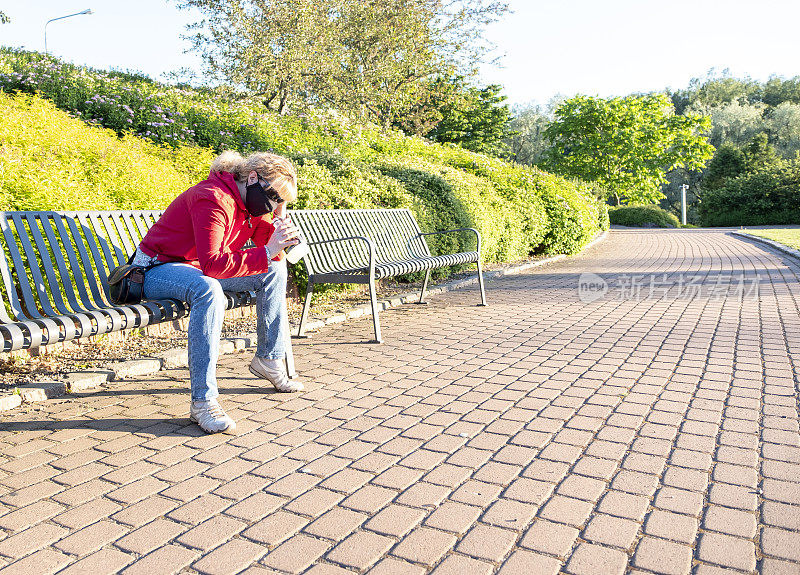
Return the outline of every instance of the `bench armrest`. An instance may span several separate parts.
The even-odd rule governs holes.
[[[429,232],[424,233],[420,233],[415,237],[421,237],[433,235],[440,235],[445,234],[465,231],[474,233],[477,241],[476,250],[480,257],[481,240],[480,233],[474,228],[459,228],[457,229],[448,230]]]
[[[358,240],[365,242],[367,244],[369,260],[368,264],[371,275],[374,275],[375,265],[375,246],[371,239],[361,236],[348,236],[350,237],[337,238],[333,239],[308,242],[309,247],[318,245],[335,243],[347,241]]]

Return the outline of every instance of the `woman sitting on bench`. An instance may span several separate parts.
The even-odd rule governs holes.
[[[259,152],[244,158],[235,152],[225,152],[213,160],[209,177],[181,194],[172,202],[142,240],[137,250],[135,263],[146,266],[156,261],[168,263],[150,268],[145,275],[144,297],[148,299],[174,298],[188,302],[191,310],[188,328],[188,353],[191,388],[190,418],[208,433],[233,432],[237,426],[219,405],[216,370],[226,299],[224,292],[256,291],[257,348],[249,369],[253,374],[268,381],[280,392],[300,391],[304,386],[298,381],[288,379],[285,367],[287,332],[285,305],[287,270],[282,255],[285,248],[298,242],[298,229],[284,216],[287,203],[297,198],[297,178],[295,168],[288,159],[274,154]],[[249,239],[256,247],[243,249]]]

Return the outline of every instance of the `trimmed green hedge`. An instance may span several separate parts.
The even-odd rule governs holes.
[[[800,224],[800,160],[793,160],[729,180],[723,187],[705,193],[698,209],[703,226],[736,226]]]
[[[635,227],[651,227],[674,228],[679,227],[680,223],[677,217],[673,214],[655,205],[646,205],[642,206],[624,206],[612,207],[608,209],[608,213],[611,224]]]
[[[246,154],[254,149],[271,150],[290,156],[299,169],[298,209],[409,207],[425,231],[456,227],[476,227],[482,234],[484,259],[490,262],[519,260],[538,253],[576,253],[609,223],[605,205],[597,200],[588,186],[534,169],[522,167],[451,145],[438,145],[397,132],[381,132],[376,126],[360,126],[331,111],[298,118],[272,115],[260,103],[211,90],[163,85],[141,76],[79,68],[36,53],[0,48],[0,150],[7,161],[0,162],[0,209],[53,209],[163,208],[180,192],[207,175],[211,158],[220,150],[231,148]],[[465,234],[432,238],[434,251],[472,249],[470,237]]]

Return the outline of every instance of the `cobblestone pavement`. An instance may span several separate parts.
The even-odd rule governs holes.
[[[360,343],[372,337],[370,318],[328,328],[296,345],[297,364],[308,385],[304,394],[282,395],[263,390],[245,368],[250,355],[225,356],[219,368],[223,404],[238,421],[239,435],[204,436],[187,419],[186,371],[174,370],[93,393],[14,410],[0,416],[0,571],[4,573],[247,573],[502,574],[729,573],[800,574],[800,445],[797,386],[800,379],[800,263],[720,231],[613,231],[607,240],[579,257],[488,283],[489,307],[477,307],[474,287],[435,297],[429,306],[409,305],[382,313],[385,344]]]

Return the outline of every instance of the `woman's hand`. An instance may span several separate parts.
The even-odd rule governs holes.
[[[272,223],[275,229],[266,244],[266,248],[273,257],[277,256],[282,250],[289,246],[299,243],[299,229],[293,225],[289,217],[284,218],[274,217]]]

